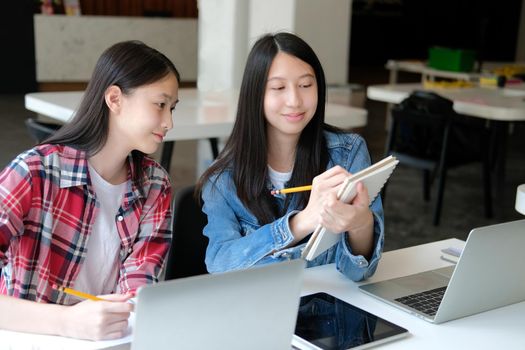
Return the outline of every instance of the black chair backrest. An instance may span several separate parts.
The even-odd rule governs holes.
[[[204,262],[206,250],[208,243],[208,238],[203,235],[203,230],[207,223],[207,217],[202,211],[201,204],[194,198],[194,186],[190,186],[177,191],[174,201],[174,210],[173,239],[167,262],[165,279],[168,280],[208,273]]]
[[[27,118],[25,122],[27,129],[31,137],[38,143],[43,141],[50,136],[57,130],[62,126],[60,125],[46,123],[38,121],[32,118]]]
[[[440,156],[443,144],[445,129],[450,129],[448,140],[449,145],[448,149],[461,150],[463,152],[452,152],[450,162],[455,163],[467,160],[480,160],[483,155],[484,144],[489,136],[489,132],[483,119],[461,115],[454,111],[452,101],[433,92],[427,91],[416,91],[392,109],[393,133],[390,137],[391,150],[408,154],[422,158],[438,160]]]
[[[454,117],[456,113],[453,109],[453,103],[452,101],[433,92],[427,91],[414,91],[398,105],[394,106],[392,115],[399,120],[404,120],[423,125],[443,126],[450,119]]]
[[[392,113],[393,124],[391,128],[392,136],[391,150],[427,159],[439,159],[443,143],[444,130],[449,127],[456,114],[453,108],[453,102],[435,93],[426,91],[415,91],[398,105],[394,106]]]

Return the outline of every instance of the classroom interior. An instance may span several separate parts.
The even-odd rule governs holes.
[[[474,49],[486,61],[511,62],[524,60],[525,25],[524,4],[519,0],[510,1],[501,7],[489,1],[472,3],[468,1],[436,1],[423,5],[416,1],[377,2],[353,0],[349,26],[347,78],[342,80],[349,85],[339,84],[351,94],[350,103],[366,109],[368,116],[366,127],[354,130],[365,137],[373,162],[383,158],[387,136],[387,104],[366,98],[366,88],[371,85],[388,83],[390,73],[385,67],[387,60],[427,60],[429,46],[439,46]],[[493,176],[493,218],[483,216],[483,189],[480,163],[473,163],[449,170],[446,183],[440,225],[431,225],[437,185],[433,183],[430,201],[423,201],[422,178],[420,170],[400,166],[388,185],[388,197],[385,202],[386,251],[452,237],[465,239],[472,228],[522,218],[514,207],[517,186],[525,181],[525,123],[518,121],[509,125],[503,176]],[[1,56],[0,103],[0,117],[4,125],[0,130],[0,164],[3,168],[18,154],[35,144],[27,132],[24,120],[35,115],[24,107],[24,94],[35,91],[80,90],[86,82],[37,81],[33,24],[33,14],[39,10],[32,1],[10,2],[2,17],[2,36],[7,48]],[[95,1],[81,1],[82,13],[88,15],[99,14],[137,16],[174,16],[182,18],[199,18],[197,0],[177,2],[175,6],[165,2],[134,1],[132,7],[120,2],[104,5]],[[194,183],[199,170],[197,164],[198,142],[194,140],[176,141],[170,171],[174,188],[179,189]],[[419,82],[422,76],[409,72],[399,72],[398,82]],[[14,23],[21,30],[9,33],[6,28]],[[197,81],[184,81],[183,86],[195,86]]]
[[[252,34],[274,21],[293,25],[280,27],[297,33],[323,52],[321,60],[334,59],[324,66],[327,73],[330,102],[367,113],[366,125],[349,130],[364,136],[373,163],[385,157],[392,105],[369,95],[369,88],[392,83],[392,70],[387,68],[387,62],[429,62],[429,48],[442,47],[475,52],[474,68],[488,64],[516,64],[525,68],[525,0],[509,0],[504,2],[461,0],[173,0],[83,0],[73,1],[19,0],[4,3],[0,15],[0,37],[4,48],[0,56],[0,165],[3,169],[14,157],[35,145],[25,123],[28,118],[50,121],[27,107],[26,94],[38,92],[82,91],[87,83],[86,73],[91,71],[90,63],[107,45],[90,47],[90,41],[98,43],[107,34],[117,35],[119,40],[140,39],[150,44],[144,36],[153,34],[152,45],[167,45],[169,58],[173,53],[189,57],[179,68],[183,77],[181,87],[210,89],[239,83]],[[439,224],[433,225],[438,176],[434,173],[429,202],[424,200],[422,171],[400,163],[389,180],[384,204],[385,230],[384,253],[375,274],[363,283],[380,281],[453,265],[441,257],[443,249],[462,249],[469,234],[474,228],[525,219],[525,208],[518,210],[516,202],[518,187],[525,184],[525,81],[515,89],[513,112],[517,117],[502,122],[484,118],[485,126],[498,125],[498,136],[485,141],[491,146],[491,175],[492,217],[485,216],[483,168],[479,161],[448,169]],[[360,291],[363,282],[354,282],[342,275],[330,264],[302,270],[301,296],[323,291],[407,329],[408,336],[402,340],[382,345],[386,349],[492,348],[496,343],[505,348],[521,348],[525,342],[521,326],[525,303],[521,302],[451,321],[445,325],[437,326],[380,302]],[[176,141],[168,169],[175,193],[193,185],[206,164],[212,161],[203,149],[209,150],[208,140],[183,139]],[[4,331],[0,329],[0,348],[50,348],[129,349],[130,339],[123,340],[124,347],[109,347],[103,343]],[[486,253],[483,261],[491,272],[490,279],[501,280],[508,274],[496,272],[523,260],[497,250]],[[399,69],[396,83],[423,83],[421,70]],[[193,316],[199,319],[191,327],[210,316],[206,307],[195,307],[195,313],[188,311],[181,323],[184,327]],[[205,49],[220,50],[218,55],[198,55],[202,42],[213,43]],[[143,21],[155,22],[156,29],[140,31],[133,23]],[[45,46],[40,40],[44,28],[56,30],[56,36],[47,36]],[[341,8],[349,10],[327,18],[322,15]],[[475,97],[469,102],[488,108],[482,98]],[[479,82],[477,77],[467,82],[474,92]],[[489,87],[497,93],[516,86]],[[152,157],[160,162],[163,154],[160,148]],[[57,39],[65,34],[71,37],[65,44]],[[79,8],[67,9],[65,3],[76,3]],[[478,293],[472,285],[469,293],[482,295],[485,290]],[[197,338],[205,338],[203,329],[199,328]],[[107,19],[114,19],[116,24],[106,27]],[[451,154],[461,154],[464,149],[452,149]],[[162,283],[183,282],[192,279],[179,279]],[[167,309],[158,311],[154,317],[168,313]],[[209,70],[210,65],[217,64],[221,69]],[[446,86],[436,92],[450,93]],[[54,19],[58,22],[50,25],[44,23]],[[492,261],[498,254],[505,259]],[[163,30],[163,23],[174,29]],[[77,35],[74,21],[79,22]],[[440,81],[455,83],[447,78]],[[200,25],[206,21],[206,30]]]

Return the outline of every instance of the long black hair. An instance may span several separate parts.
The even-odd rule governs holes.
[[[267,176],[267,123],[264,111],[264,99],[269,69],[276,55],[281,52],[292,55],[309,64],[314,71],[318,90],[318,100],[316,112],[311,120],[303,130],[298,141],[293,171],[288,186],[297,186],[311,183],[314,177],[324,171],[328,162],[328,152],[323,131],[330,127],[325,124],[325,102],[326,88],[324,72],[319,60],[311,47],[299,37],[290,33],[266,34],[256,41],[249,54],[244,72],[240,90],[236,119],[231,135],[219,157],[204,173],[197,184],[196,193],[200,193],[205,183],[215,174],[219,174],[229,168],[233,170],[233,179],[239,199],[253,214],[261,225],[271,222],[281,215],[266,186]],[[304,192],[296,194],[300,208],[305,208],[309,198],[309,193]]]
[[[88,156],[92,156],[99,152],[106,143],[109,131],[109,109],[105,101],[105,92],[112,85],[118,86],[124,95],[129,95],[134,89],[160,80],[169,74],[174,74],[180,83],[180,76],[174,64],[163,54],[139,41],[125,41],[113,45],[104,51],[97,62],[80,104],[72,120],[66,124],[42,143],[53,144],[63,144],[86,152]],[[134,166],[132,179],[141,189],[143,181],[142,162],[144,155],[141,151],[133,150],[132,154]]]

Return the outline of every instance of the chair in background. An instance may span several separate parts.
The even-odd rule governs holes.
[[[50,136],[57,130],[62,126],[55,124],[40,122],[33,118],[26,118],[25,122],[29,135],[38,143],[43,141]]]
[[[171,160],[175,144],[175,141],[166,141],[163,143],[161,156],[160,163],[165,169],[169,171],[171,163]],[[218,144],[218,138],[209,138],[210,145],[213,159],[217,158],[219,153]]]
[[[202,211],[201,204],[195,199],[194,194],[195,186],[191,186],[180,189],[175,195],[174,206],[173,239],[167,262],[165,279],[167,280],[204,274],[208,273],[205,263],[205,254],[208,243],[208,238],[203,235],[203,230],[207,223],[207,216]]]
[[[430,200],[430,187],[434,178],[438,179],[437,197],[434,210],[433,225],[439,226],[447,169],[473,162],[480,161],[483,166],[483,173],[485,216],[492,217],[491,185],[489,148],[490,133],[482,120],[457,114],[453,109],[453,102],[433,92],[423,91],[416,91],[398,105],[393,108],[386,148],[385,155],[394,155],[399,159],[400,164],[423,170],[423,196],[425,201]],[[386,193],[386,184],[383,190],[383,198]]]

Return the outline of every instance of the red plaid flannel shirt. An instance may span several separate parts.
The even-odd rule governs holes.
[[[0,280],[0,293],[31,300],[64,304],[70,302],[69,298],[53,289],[52,285],[72,286],[86,256],[87,241],[98,210],[90,180],[86,153],[73,148],[59,145],[41,145],[21,154],[0,173],[0,266],[2,273]],[[134,183],[129,181],[128,189],[115,219],[121,242],[118,286],[121,292],[134,291],[142,285],[157,282],[171,243],[171,187],[168,175],[155,161],[146,157],[143,162],[145,177],[142,195]],[[134,166],[130,155],[128,179]]]

